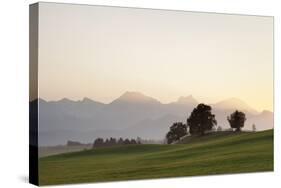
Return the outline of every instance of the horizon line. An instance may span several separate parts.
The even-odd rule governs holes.
[[[212,103],[208,103],[200,102],[192,95],[180,96],[176,100],[169,102],[167,102],[165,103],[157,99],[157,98],[146,95],[141,92],[135,91],[126,91],[118,97],[107,103],[99,101],[89,97],[86,97],[86,96],[80,99],[77,99],[77,100],[66,97],[61,98],[56,100],[48,100],[41,97],[34,99],[30,102],[40,99],[46,102],[58,102],[64,100],[68,100],[72,102],[82,102],[87,99],[94,102],[100,103],[106,105],[110,104],[117,100],[121,97],[127,93],[136,93],[155,100],[161,104],[165,105],[166,104],[170,104],[179,102],[179,99],[183,97],[184,98],[190,97],[194,99],[195,100],[197,104],[203,103],[209,105],[214,105],[219,103],[225,101],[233,99],[238,100],[244,103],[250,108],[255,111],[258,112],[268,111],[273,113],[274,110],[265,109],[259,110],[249,105],[248,103],[241,99],[237,97],[230,97],[222,99]]]

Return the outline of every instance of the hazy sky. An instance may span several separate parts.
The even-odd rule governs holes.
[[[118,97],[126,91],[139,91],[145,94],[158,99],[164,103],[174,101],[180,96],[192,95],[201,102],[211,103],[231,97],[240,98],[258,110],[266,109],[273,110],[273,17],[246,16],[187,12],[181,11],[168,11],[144,9],[135,9],[76,5],[41,3],[39,11],[39,96],[47,100],[57,100],[65,97],[76,100],[85,97],[107,103]]]

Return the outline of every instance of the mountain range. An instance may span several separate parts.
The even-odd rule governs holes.
[[[110,103],[106,104],[92,100],[88,98],[84,98],[83,100],[75,101],[66,98],[56,101],[46,101],[39,98],[39,144],[40,146],[65,144],[67,140],[75,140],[88,143],[93,141],[96,137],[125,137],[134,138],[138,136],[145,139],[163,139],[168,131],[173,122],[186,122],[187,118],[199,102],[192,96],[180,97],[177,101],[165,104],[162,103],[158,100],[138,92],[126,92]],[[236,98],[230,98],[214,104],[210,104],[218,122],[218,125],[225,129],[229,127],[226,117],[235,110],[240,110],[246,113],[247,118],[244,129],[251,129],[252,124],[256,124],[257,130],[273,129],[273,113],[269,111],[259,112],[241,100]]]

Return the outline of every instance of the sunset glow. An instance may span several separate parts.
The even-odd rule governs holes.
[[[182,11],[158,11],[146,9],[138,9],[116,8],[56,4],[51,6],[45,4],[40,8],[39,33],[39,97],[48,100],[58,100],[65,97],[76,100],[87,97],[100,102],[109,103],[127,91],[138,91],[155,98],[164,103],[175,101],[181,96],[193,95],[199,102],[213,103],[227,98],[234,97],[241,99],[259,111],[266,109],[273,111],[273,17],[247,16],[186,12]]]

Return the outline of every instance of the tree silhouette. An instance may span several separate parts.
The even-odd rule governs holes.
[[[199,134],[204,135],[205,133],[205,131],[210,130],[214,127],[213,126],[217,124],[217,122],[215,118],[215,115],[211,113],[211,106],[206,105],[202,103],[197,105],[197,107],[193,109],[190,116],[187,120],[187,125],[189,126],[189,130],[190,134]]]
[[[135,139],[131,139],[130,142],[130,144],[137,144],[137,141]]]
[[[136,140],[137,139],[130,139],[126,138],[124,141],[122,137],[121,136],[117,142],[117,139],[112,137],[111,137],[108,139],[107,137],[105,140],[102,138],[98,138],[94,141],[93,146],[93,148],[100,147],[106,147],[117,146],[133,144],[141,144],[141,142]],[[139,136],[138,139],[140,140]]]
[[[126,145],[131,144],[129,139],[127,138],[126,138],[123,143],[124,144]]]
[[[166,136],[167,142],[168,144],[172,144],[171,143],[178,140],[183,136],[187,134],[187,126],[181,122],[175,122],[177,123],[172,123],[174,124],[170,127],[170,131],[169,131]]]
[[[107,138],[104,143],[104,146],[109,146],[109,139]]]
[[[120,137],[117,143],[118,145],[122,145],[124,141],[123,142],[123,138]]]
[[[104,142],[102,138],[97,138],[94,142],[93,147],[100,147],[104,145]]]
[[[218,126],[217,131],[217,132],[221,132],[222,131],[222,127],[220,126]]]
[[[227,119],[231,127],[231,128],[235,128],[237,132],[240,132],[242,127],[244,127],[244,123],[246,120],[246,118],[245,113],[241,112],[237,110],[236,111],[231,114],[231,115],[227,117]]]
[[[116,145],[117,141],[116,143],[116,139],[111,137],[109,141],[109,145],[111,146]]]

